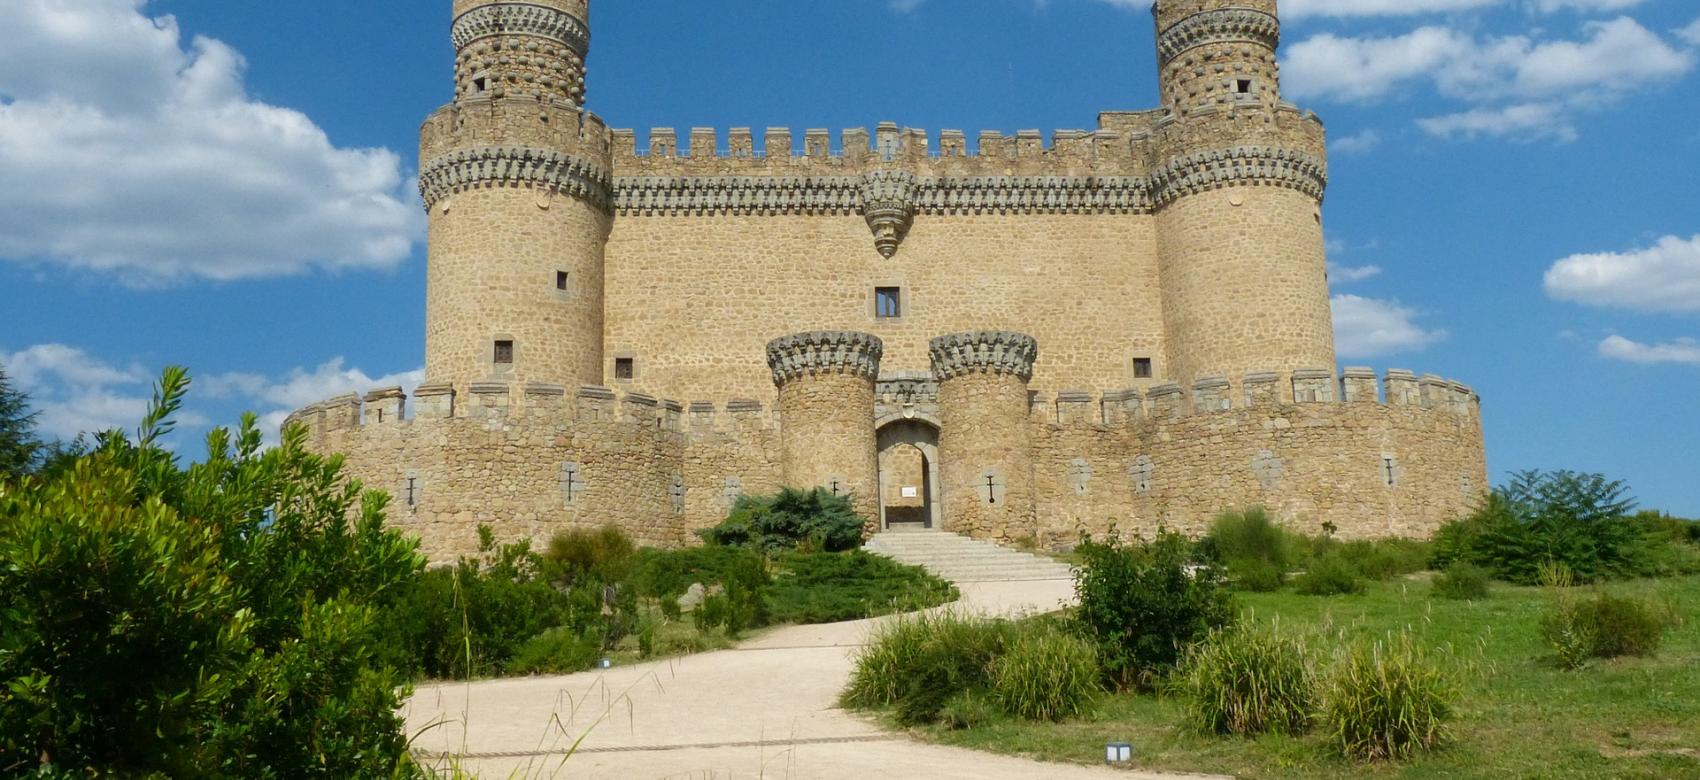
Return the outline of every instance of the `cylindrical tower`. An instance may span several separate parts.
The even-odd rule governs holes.
[[[1029,404],[1028,384],[1038,352],[1035,339],[1020,333],[983,331],[948,335],[930,341],[931,366],[938,383],[940,426],[938,445],[944,526],[948,531],[1008,541],[1036,533],[1032,459],[1027,424]]]
[[[883,351],[883,341],[870,334],[840,331],[805,332],[777,339],[767,345],[768,360],[779,395],[784,484],[803,489],[822,487],[839,494],[848,494],[857,513],[873,525],[879,516],[878,462],[874,424],[874,390]]]
[[[1155,4],[1162,98],[1171,118],[1159,124],[1152,146],[1160,280],[1167,340],[1167,378],[1189,387],[1197,378],[1221,376],[1238,383],[1246,373],[1332,367],[1335,359],[1320,208],[1327,177],[1323,129],[1315,118],[1281,102],[1275,53],[1280,37],[1275,0],[1160,0]]]
[[[480,380],[590,384],[603,384],[603,252],[611,226],[611,137],[602,121],[582,109],[585,58],[589,44],[588,0],[530,0],[526,2],[455,0],[452,36],[457,52],[455,101],[432,116],[421,131],[421,189],[430,218],[426,362],[427,380],[461,385]]]

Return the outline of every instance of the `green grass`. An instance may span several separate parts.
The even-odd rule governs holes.
[[[1102,696],[1085,716],[1063,723],[1031,723],[1003,717],[966,730],[926,729],[919,732],[943,743],[1062,762],[1099,763],[1106,741],[1131,741],[1139,769],[1224,773],[1243,778],[1623,778],[1657,780],[1700,778],[1700,577],[1661,581],[1633,581],[1605,587],[1610,592],[1665,601],[1687,619],[1669,632],[1656,657],[1603,660],[1578,673],[1556,669],[1541,635],[1541,620],[1552,607],[1552,595],[1542,589],[1500,586],[1491,600],[1468,602],[1432,598],[1428,585],[1406,580],[1369,584],[1363,596],[1312,597],[1285,592],[1239,596],[1247,620],[1264,623],[1279,619],[1283,632],[1305,633],[1331,647],[1350,641],[1373,640],[1408,628],[1426,647],[1449,652],[1465,668],[1451,745],[1400,763],[1361,764],[1335,757],[1321,729],[1300,737],[1269,735],[1250,739],[1207,736],[1186,728],[1183,702],[1150,695]]]

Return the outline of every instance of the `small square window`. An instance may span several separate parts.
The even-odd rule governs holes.
[[[1250,79],[1241,79],[1237,81],[1238,93],[1241,94],[1251,94],[1253,83]]]
[[[1150,358],[1143,358],[1133,358],[1133,370],[1135,379],[1150,379],[1154,377],[1153,360]]]
[[[635,360],[632,358],[616,358],[614,369],[614,379],[621,381],[630,381],[634,379],[635,375]]]
[[[514,362],[514,342],[510,340],[500,340],[495,342],[494,347],[494,363],[498,365],[512,365]]]
[[[569,287],[570,276],[568,272],[564,271],[557,271],[555,277],[555,286],[558,291],[567,291]]]
[[[487,89],[487,79],[483,77],[480,77],[473,80],[474,89],[476,93],[484,93]]]
[[[902,302],[901,289],[894,287],[883,287],[875,289],[876,318],[898,318],[902,316]]]

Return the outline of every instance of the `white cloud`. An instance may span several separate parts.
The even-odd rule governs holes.
[[[1380,275],[1384,270],[1378,266],[1372,265],[1351,267],[1328,263],[1328,272],[1330,280],[1336,283],[1353,283],[1366,280]]]
[[[1630,92],[1665,83],[1694,69],[1695,53],[1678,49],[1629,17],[1583,24],[1578,40],[1538,40],[1525,36],[1479,38],[1444,26],[1426,26],[1395,37],[1355,37],[1323,33],[1289,46],[1283,67],[1285,91],[1296,98],[1353,103],[1371,103],[1426,81],[1442,96],[1472,105],[1466,110],[1418,122],[1425,131],[1441,137],[1503,136],[1525,139],[1543,138],[1564,141],[1576,137],[1572,118],[1577,113],[1597,109]]]
[[[1645,365],[1666,364],[1683,364],[1700,366],[1700,343],[1691,338],[1679,338],[1672,342],[1659,344],[1644,344],[1614,335],[1603,340],[1598,346],[1598,353],[1603,357],[1614,360]]]
[[[1583,12],[1607,12],[1624,10],[1641,4],[1645,0],[1531,0],[1533,9],[1543,13],[1552,13],[1567,9]]]
[[[1697,18],[1693,23],[1677,31],[1678,36],[1689,43],[1700,47],[1700,18]]]
[[[1618,253],[1576,254],[1558,261],[1545,273],[1544,284],[1547,294],[1552,298],[1593,306],[1619,308],[1645,312],[1700,312],[1700,234],[1686,240],[1675,236],[1665,236],[1651,247]]]
[[[1418,126],[1430,135],[1445,138],[1503,137],[1521,141],[1549,139],[1562,143],[1573,142],[1580,136],[1568,114],[1559,105],[1550,103],[1514,104],[1500,108],[1480,108],[1443,116],[1417,119]]]
[[[1347,17],[1409,15],[1465,11],[1488,7],[1498,4],[1503,0],[1285,0],[1281,4],[1282,18],[1299,18],[1309,16]]]
[[[1415,323],[1420,313],[1395,301],[1369,298],[1352,295],[1335,295],[1331,300],[1335,326],[1337,352],[1342,359],[1367,359],[1397,353],[1419,351],[1448,337],[1446,330],[1428,330]]]
[[[285,419],[296,410],[341,395],[352,393],[362,394],[376,389],[399,386],[410,395],[424,379],[424,368],[375,377],[357,368],[345,368],[345,358],[338,357],[310,370],[295,368],[286,377],[276,380],[256,374],[232,373],[209,377],[202,386],[211,396],[223,398],[235,397],[260,406],[260,425],[268,441],[274,442]]]
[[[185,47],[174,18],[144,16],[145,0],[12,0],[0,4],[0,29],[8,30],[7,45],[0,48],[0,182],[0,258],[112,271],[126,282],[153,283],[190,278],[232,279],[300,273],[312,268],[392,268],[410,254],[423,222],[396,154],[384,149],[338,149],[314,122],[299,112],[254,101],[245,93],[242,55],[219,41],[197,37]]]
[[[36,425],[46,437],[70,440],[84,433],[97,433],[116,428],[132,429],[141,421],[151,400],[151,375],[139,366],[119,367],[77,348],[61,344],[40,344],[10,354],[0,353],[0,362],[16,385],[30,395],[32,408],[37,412]],[[180,425],[198,426],[207,425],[207,417],[185,410],[175,418]]]
[[[1371,129],[1367,129],[1357,133],[1341,137],[1330,143],[1330,150],[1336,153],[1347,155],[1361,155],[1369,153],[1380,146],[1382,139],[1378,131]]]

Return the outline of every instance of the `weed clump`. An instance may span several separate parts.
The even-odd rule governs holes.
[[[1432,591],[1435,596],[1444,599],[1470,601],[1486,599],[1490,594],[1491,573],[1485,568],[1463,561],[1455,561],[1432,581]]]
[[[1323,686],[1320,719],[1332,744],[1347,758],[1370,761],[1401,760],[1446,744],[1451,738],[1450,723],[1454,718],[1459,691],[1452,672],[1405,633],[1382,641],[1360,643],[1343,651]]]
[[[1216,632],[1210,639],[1191,650],[1178,672],[1174,687],[1185,703],[1190,726],[1202,733],[1251,737],[1262,733],[1301,734],[1309,729],[1317,697],[1317,679],[1302,641],[1282,635],[1275,626]]]
[[[1615,596],[1602,592],[1592,598],[1578,599],[1560,596],[1542,623],[1542,635],[1554,652],[1557,665],[1567,669],[1581,669],[1594,659],[1608,659],[1626,656],[1647,657],[1656,653],[1671,622],[1660,609],[1642,600]]]

